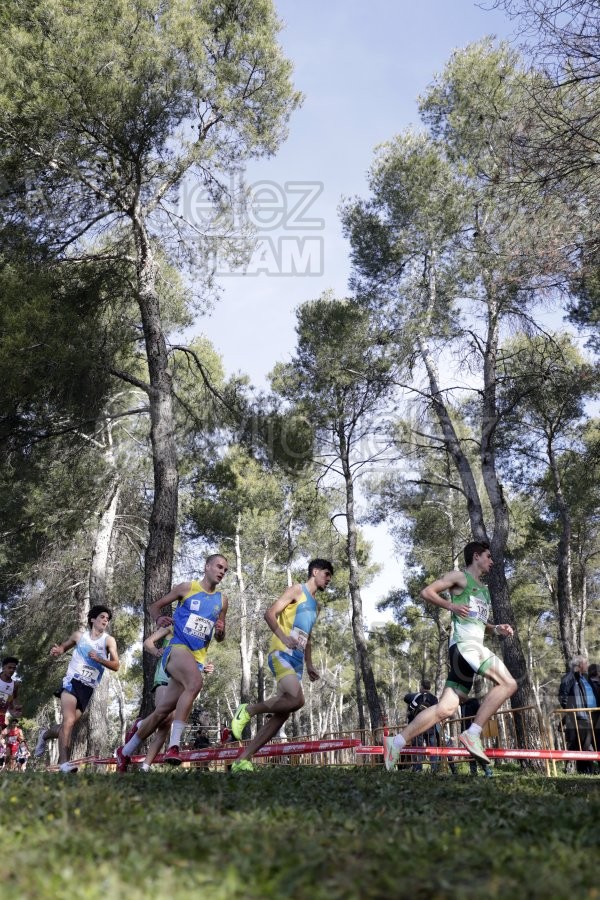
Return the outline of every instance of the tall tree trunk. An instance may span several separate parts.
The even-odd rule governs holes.
[[[454,462],[464,492],[473,538],[489,543],[494,564],[488,579],[494,620],[515,625],[505,572],[505,551],[508,538],[508,510],[496,472],[494,446],[495,427],[497,423],[495,386],[496,382],[495,364],[497,348],[497,323],[494,319],[489,328],[484,363],[484,396],[480,456],[483,480],[494,514],[494,535],[489,539],[485,522],[482,503],[469,460],[464,452],[443,398],[438,381],[436,367],[427,343],[419,338],[418,345],[428,376],[433,407],[445,439],[446,446]],[[502,657],[518,684],[518,690],[511,700],[512,708],[535,705],[535,698],[518,634],[502,640]],[[520,740],[533,748],[541,746],[541,738],[537,716],[528,716],[526,726],[523,717],[519,716],[517,726]]]
[[[137,257],[137,299],[141,315],[146,351],[149,379],[150,434],[152,450],[154,481],[153,503],[149,524],[148,544],[145,555],[144,590],[144,637],[151,633],[153,626],[148,613],[148,606],[170,591],[178,509],[178,465],[172,397],[172,380],[168,365],[168,356],[162,323],[157,285],[157,265],[153,255],[150,239],[139,211],[133,218],[133,228]],[[141,713],[146,715],[152,708],[151,690],[155,665],[149,654],[144,654],[142,662],[144,679]]]
[[[499,336],[499,306],[493,295],[488,289],[488,321],[483,372],[484,384],[482,410],[480,454],[482,476],[494,519],[494,532],[489,544],[494,564],[488,578],[495,622],[512,624],[514,635],[501,641],[503,660],[519,686],[511,699],[511,708],[534,707],[533,711],[515,717],[515,727],[519,746],[541,747],[542,738],[539,727],[539,720],[535,712],[536,699],[522,646],[514,618],[506,576],[505,555],[509,534],[509,513],[502,486],[499,479],[496,465],[495,438],[498,421],[497,398],[497,359]]]
[[[89,597],[90,605],[106,605],[108,601],[109,586],[112,579],[112,566],[110,562],[110,551],[120,496],[120,485],[116,477],[106,498],[106,507],[101,517],[97,532],[92,555],[89,579]]]
[[[234,541],[235,563],[235,575],[239,593],[240,613],[240,636],[239,647],[241,668],[240,685],[240,699],[242,703],[249,702],[251,689],[251,654],[248,623],[248,607],[246,586],[242,566],[241,541],[241,514],[238,514]]]
[[[441,621],[441,617],[438,610],[434,620],[436,625],[437,633],[436,652],[434,684],[438,696],[441,692],[445,681],[445,674],[447,667],[448,634]]]
[[[122,684],[120,679],[118,673],[115,673],[112,682],[114,689],[118,707],[119,721],[118,744],[122,744],[124,741],[126,730],[125,698]]]
[[[257,702],[260,703],[264,701],[265,697],[265,683],[264,660],[264,654],[262,648],[258,647],[257,650]],[[264,718],[262,714],[256,716],[257,721],[256,725],[258,731],[264,723]]]
[[[445,403],[438,379],[437,372],[430,347],[426,341],[418,336],[417,345],[427,373],[430,389],[429,394],[433,409],[443,434],[446,448],[452,459],[462,485],[474,540],[487,540],[487,536],[481,503],[479,497],[477,486],[469,460],[464,452]]]
[[[549,438],[547,446],[548,460],[554,488],[554,494],[558,509],[560,524],[560,533],[557,551],[557,572],[556,595],[560,641],[562,653],[567,669],[575,653],[581,652],[574,615],[571,545],[572,529],[570,511],[562,489],[562,481],[551,438]]]
[[[357,530],[354,501],[354,485],[348,457],[346,438],[341,427],[338,434],[340,445],[340,456],[345,483],[346,497],[347,546],[349,573],[349,588],[352,605],[352,625],[354,640],[359,662],[371,724],[373,730],[382,725],[384,712],[378,693],[365,639],[365,633],[360,585],[360,577],[357,550]]]
[[[576,645],[580,653],[587,656],[588,654],[585,636],[585,632],[588,604],[587,578],[584,564],[581,567],[581,577],[579,609],[577,617],[576,638]]]
[[[87,629],[88,625],[87,618],[91,607],[98,605],[107,605],[112,578],[113,568],[110,559],[110,554],[120,494],[119,482],[115,477],[105,498],[103,511],[100,517],[92,551],[88,580],[88,589],[82,593],[79,609],[80,624]],[[93,692],[85,715],[81,719],[73,735],[73,756],[102,756],[109,748],[109,672],[105,670],[99,685]]]
[[[366,729],[366,722],[364,714],[364,701],[362,687],[362,683],[359,660],[358,656],[358,652],[355,645],[353,655],[355,678],[355,686],[357,702],[358,722],[358,728],[363,733]]]

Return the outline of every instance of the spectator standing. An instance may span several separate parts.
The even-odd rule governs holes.
[[[594,733],[594,748],[597,752],[600,751],[600,676],[597,663],[589,664],[588,675],[595,696],[597,711],[592,714],[592,718]]]
[[[585,655],[577,655],[572,658],[570,665],[570,671],[563,676],[559,689],[559,701],[562,708],[576,711],[566,714],[563,720],[567,745],[568,750],[593,750],[593,731],[592,714],[588,710],[595,707],[597,702],[593,687],[588,675],[589,660]],[[577,761],[576,766],[577,772],[581,774],[593,774],[593,762]]]

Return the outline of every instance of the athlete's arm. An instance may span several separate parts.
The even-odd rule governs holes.
[[[454,570],[443,575],[438,579],[423,589],[420,594],[421,598],[430,603],[444,609],[449,610],[460,617],[468,617],[469,606],[465,604],[456,605],[440,594],[446,591],[459,593],[465,588],[467,581],[464,572],[458,570]]]
[[[302,597],[302,588],[300,584],[296,584],[286,589],[279,599],[272,604],[265,612],[264,617],[269,627],[276,636],[290,649],[294,649],[298,646],[297,639],[285,634],[277,622],[277,616],[288,606],[292,603],[296,602]]]
[[[19,682],[14,682],[14,686],[12,695],[7,707],[10,712],[12,712],[16,709],[22,709],[21,705],[17,702],[19,694]]]
[[[76,645],[82,634],[81,629],[73,633],[67,640],[59,644],[53,646],[50,651],[50,655],[57,657],[62,655]]]
[[[226,595],[223,595],[222,600],[222,608],[218,618],[215,623],[214,634],[216,642],[222,642],[225,638],[225,619],[228,609],[228,599]]]
[[[189,592],[191,588],[191,582],[185,582],[174,586],[166,595],[153,602],[148,608],[149,615],[154,620],[157,625],[162,626],[173,623],[170,615],[161,615],[161,610],[166,606],[168,606],[186,596]]]
[[[157,647],[157,643],[168,635],[172,630],[171,626],[165,626],[157,629],[144,640],[143,645],[143,649],[154,657],[159,658],[163,655],[164,649]]]
[[[314,667],[312,663],[311,646],[311,640],[309,635],[309,637],[306,644],[304,653],[307,673],[311,682],[318,680],[320,676],[318,672]]]
[[[511,636],[514,634],[514,630],[509,624],[505,623],[495,625],[491,623],[487,623],[485,627],[488,632],[502,637]]]
[[[90,651],[89,658],[101,664],[105,667],[113,671],[118,671],[120,664],[116,642],[112,636],[107,636],[106,641],[106,648],[110,658],[101,657],[96,651]]]

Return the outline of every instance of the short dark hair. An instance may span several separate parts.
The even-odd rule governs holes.
[[[205,561],[205,566],[212,562],[213,560],[217,558],[221,558],[228,562],[227,558],[224,554],[220,553],[213,553],[208,556]]]
[[[423,679],[422,678],[421,685],[425,691],[429,691],[431,687],[431,681],[427,679]]]
[[[325,559],[321,558],[317,558],[310,561],[308,565],[308,577],[310,578],[312,574],[315,569],[320,570],[326,570],[330,571],[332,577],[334,573],[334,568],[331,562]]]
[[[2,659],[2,667],[3,667],[8,664],[13,663],[16,665],[20,664],[19,663],[19,659],[13,656],[8,656]]]
[[[103,613],[107,613],[109,617],[109,621],[111,620],[113,615],[110,609],[104,605],[94,605],[90,610],[87,617],[88,627],[91,627],[92,623],[92,620],[96,618]]]
[[[485,551],[490,549],[489,543],[482,541],[474,541],[467,544],[464,548],[464,555],[465,563],[467,566],[471,565],[475,554],[480,555]]]

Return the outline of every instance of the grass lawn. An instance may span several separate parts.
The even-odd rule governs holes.
[[[492,778],[388,772],[378,768],[309,768],[280,766],[234,776],[208,771],[181,770],[121,776],[85,773],[74,776],[33,773],[2,773],[0,897],[20,898],[109,898],[193,898],[213,900],[257,898],[448,898],[600,898],[599,826],[600,822],[600,776],[548,778],[505,773]]]

